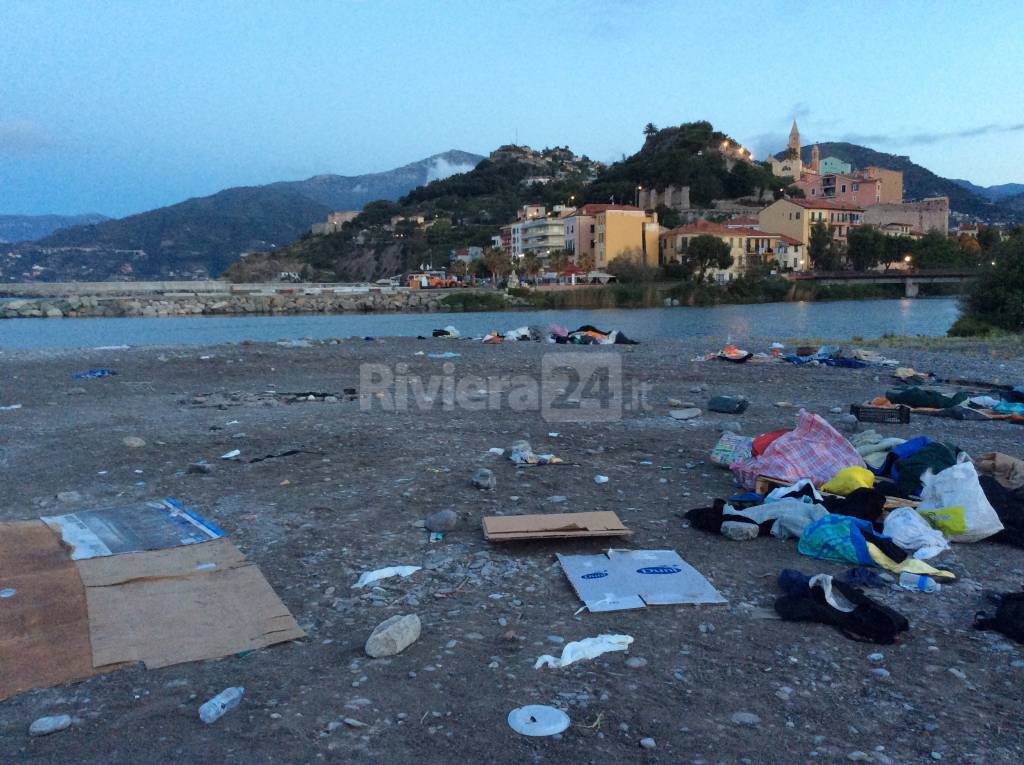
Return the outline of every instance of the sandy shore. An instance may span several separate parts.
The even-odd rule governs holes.
[[[0,703],[0,761],[14,763],[313,762],[662,762],[666,763],[929,762],[1021,763],[1024,759],[1020,689],[1024,674],[1024,649],[995,634],[969,628],[983,589],[1018,590],[1024,577],[1024,551],[991,543],[958,546],[944,559],[963,579],[935,594],[871,593],[908,616],[912,631],[895,647],[853,643],[826,626],[764,619],[779,591],[774,581],[782,567],[837,574],[850,567],[800,557],[794,543],[768,538],[740,544],[684,527],[680,514],[732,492],[731,475],[706,461],[725,421],[737,421],[748,436],[793,425],[799,406],[824,414],[885,392],[888,371],[690,362],[706,346],[666,343],[573,350],[531,343],[485,346],[470,342],[395,339],[293,347],[262,344],[211,347],[9,353],[0,355],[0,405],[23,405],[0,413],[0,514],[9,520],[164,496],[173,496],[221,526],[260,567],[309,637],[239,657],[147,671],[139,666],[68,686],[29,692]],[[610,544],[599,540],[492,546],[481,537],[480,520],[484,515],[613,509],[634,532],[632,548],[672,548],[715,583],[729,604],[574,615],[581,604],[555,562],[555,552],[600,552]],[[445,407],[443,381],[432,405],[417,404],[413,381],[404,405],[386,411],[387,397],[349,397],[346,388],[360,388],[360,366],[429,384],[430,375],[464,380],[471,399],[494,376],[543,391],[544,357],[611,353],[621,364],[627,398],[620,416],[585,422],[553,421],[549,406]],[[996,450],[1024,457],[1024,429],[1010,425],[916,417],[910,426],[873,426],[881,432],[904,437],[921,434],[956,443],[971,453]],[[902,348],[885,350],[909,366],[999,382],[1024,382],[1022,359]],[[636,638],[628,655],[616,652],[560,670],[532,668],[537,655],[560,652],[560,642],[617,632]],[[397,657],[371,661],[361,650],[375,624],[401,613],[418,613],[424,625],[421,639]],[[513,733],[504,721],[510,709],[526,704],[555,704],[569,711],[573,726],[558,738],[528,739]],[[752,403],[743,415],[711,414],[683,423],[667,417],[670,397],[704,408],[710,395],[743,393]],[[521,469],[487,451],[522,438],[565,459],[566,465]],[[243,705],[211,727],[196,719],[198,704],[232,684],[247,688]],[[401,563],[425,569],[367,592],[350,589],[360,572]],[[32,719],[62,712],[77,718],[71,729],[37,740],[26,735]],[[458,512],[460,525],[432,544],[418,522],[443,508]],[[481,466],[495,471],[497,490],[479,492],[468,479]],[[246,459],[300,449],[296,455],[252,463],[217,459],[234,448]],[[117,369],[116,377],[74,381],[73,372],[99,366]],[[761,721],[749,727],[730,720],[736,712],[753,712]],[[212,463],[210,475],[186,472],[199,459]],[[294,399],[296,393],[330,394],[336,401]],[[430,358],[419,351],[460,353],[452,359]],[[125,447],[128,435],[144,439],[143,448]],[[644,737],[655,738],[656,749],[640,749]],[[78,492],[79,499],[57,500],[59,492]]]

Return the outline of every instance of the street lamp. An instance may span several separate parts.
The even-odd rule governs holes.
[[[636,188],[636,206],[639,207],[639,195],[642,190],[642,186],[638,185]]]

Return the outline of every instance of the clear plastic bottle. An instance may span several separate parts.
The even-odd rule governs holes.
[[[216,721],[227,712],[238,706],[244,694],[244,687],[229,687],[203,704],[199,709],[199,715],[203,722],[210,724]]]
[[[937,592],[942,588],[939,583],[929,576],[904,572],[899,576],[899,585],[905,589],[930,593]]]

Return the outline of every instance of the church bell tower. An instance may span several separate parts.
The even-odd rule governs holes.
[[[790,158],[795,159],[800,158],[800,151],[801,145],[800,140],[800,136],[796,121],[794,120],[789,136],[788,145],[788,154]]]

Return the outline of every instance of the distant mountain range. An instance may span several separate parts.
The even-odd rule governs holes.
[[[204,273],[216,276],[243,252],[272,249],[293,242],[332,211],[361,209],[367,202],[378,199],[397,199],[417,187],[473,168],[484,157],[454,149],[386,172],[357,176],[321,175],[300,181],[274,183],[262,186],[229,188],[212,195],[118,219],[60,229],[20,248],[26,257],[14,267],[24,269],[28,263],[48,269],[43,273],[54,278],[108,278],[115,275],[129,275],[136,278],[191,277]],[[0,263],[0,278],[20,278],[21,274],[4,274]]]
[[[106,216],[94,213],[75,215],[0,215],[0,241],[9,243],[38,240],[50,234],[59,229],[80,225],[93,224],[108,220]]]
[[[977,185],[969,181],[961,179],[951,179],[957,184],[992,202],[999,202],[1008,198],[1024,194],[1024,184],[1018,183],[1009,183],[989,186],[985,187]]]

